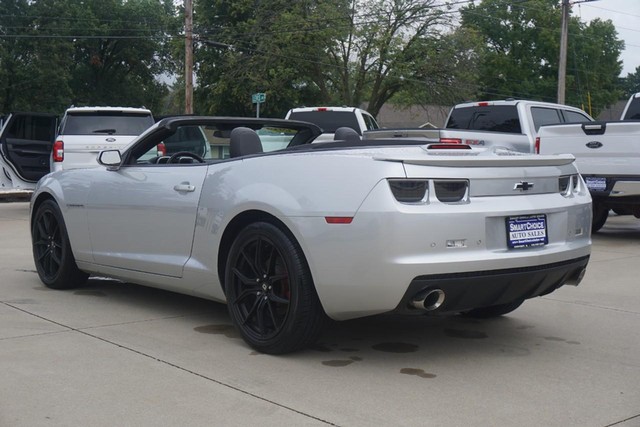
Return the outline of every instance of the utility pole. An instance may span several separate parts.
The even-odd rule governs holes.
[[[192,0],[184,0],[185,14],[185,114],[193,114],[193,5]]]
[[[565,104],[566,73],[567,53],[568,37],[569,9],[571,4],[575,4],[591,2],[599,0],[575,0],[570,3],[569,0],[562,0],[562,19],[561,28],[560,53],[558,75],[557,104]]]
[[[567,53],[568,35],[569,9],[569,0],[562,0],[562,21],[561,28],[560,49],[560,53],[558,75],[557,102],[559,104],[565,104],[566,72]]]

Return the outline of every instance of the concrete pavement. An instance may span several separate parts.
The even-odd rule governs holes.
[[[66,291],[47,290],[39,281],[31,259],[27,203],[0,203],[0,426],[83,426],[328,425],[361,426],[381,425],[426,426],[640,426],[640,219],[614,216],[594,238],[593,255],[584,282],[578,287],[565,287],[548,296],[528,301],[519,309],[504,318],[482,321],[457,317],[435,318],[409,318],[387,315],[330,325],[315,348],[285,356],[255,354],[234,332],[225,305],[105,279],[91,279],[85,288]]]

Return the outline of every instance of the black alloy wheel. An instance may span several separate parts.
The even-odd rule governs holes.
[[[260,222],[250,225],[240,232],[231,248],[226,269],[226,291],[230,315],[234,323],[247,343],[261,352],[276,354],[291,352],[308,345],[316,340],[321,330],[324,317],[306,261],[299,246],[280,229],[270,223]]]
[[[32,220],[32,247],[35,266],[41,281],[48,287],[55,289],[67,289],[76,287],[84,283],[89,275],[79,270],[74,259],[62,215],[56,203],[51,200],[45,200],[38,208]]]

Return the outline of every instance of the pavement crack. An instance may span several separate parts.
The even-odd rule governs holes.
[[[178,365],[167,360],[161,359],[149,354],[90,333],[85,329],[78,329],[28,311],[22,308],[3,302],[2,304],[24,313],[42,320],[92,338],[128,351],[187,373],[209,381],[264,402],[270,404],[331,426],[339,425],[288,406],[277,402],[227,383]]]
[[[614,423],[603,426],[604,427],[611,427],[622,424],[634,419],[639,418],[640,418],[640,414],[633,416],[619,421]]]

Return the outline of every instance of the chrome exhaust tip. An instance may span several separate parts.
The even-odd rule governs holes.
[[[443,303],[445,299],[445,294],[443,290],[439,289],[433,289],[419,294],[411,301],[411,305],[415,308],[426,311],[432,311],[438,309]]]

